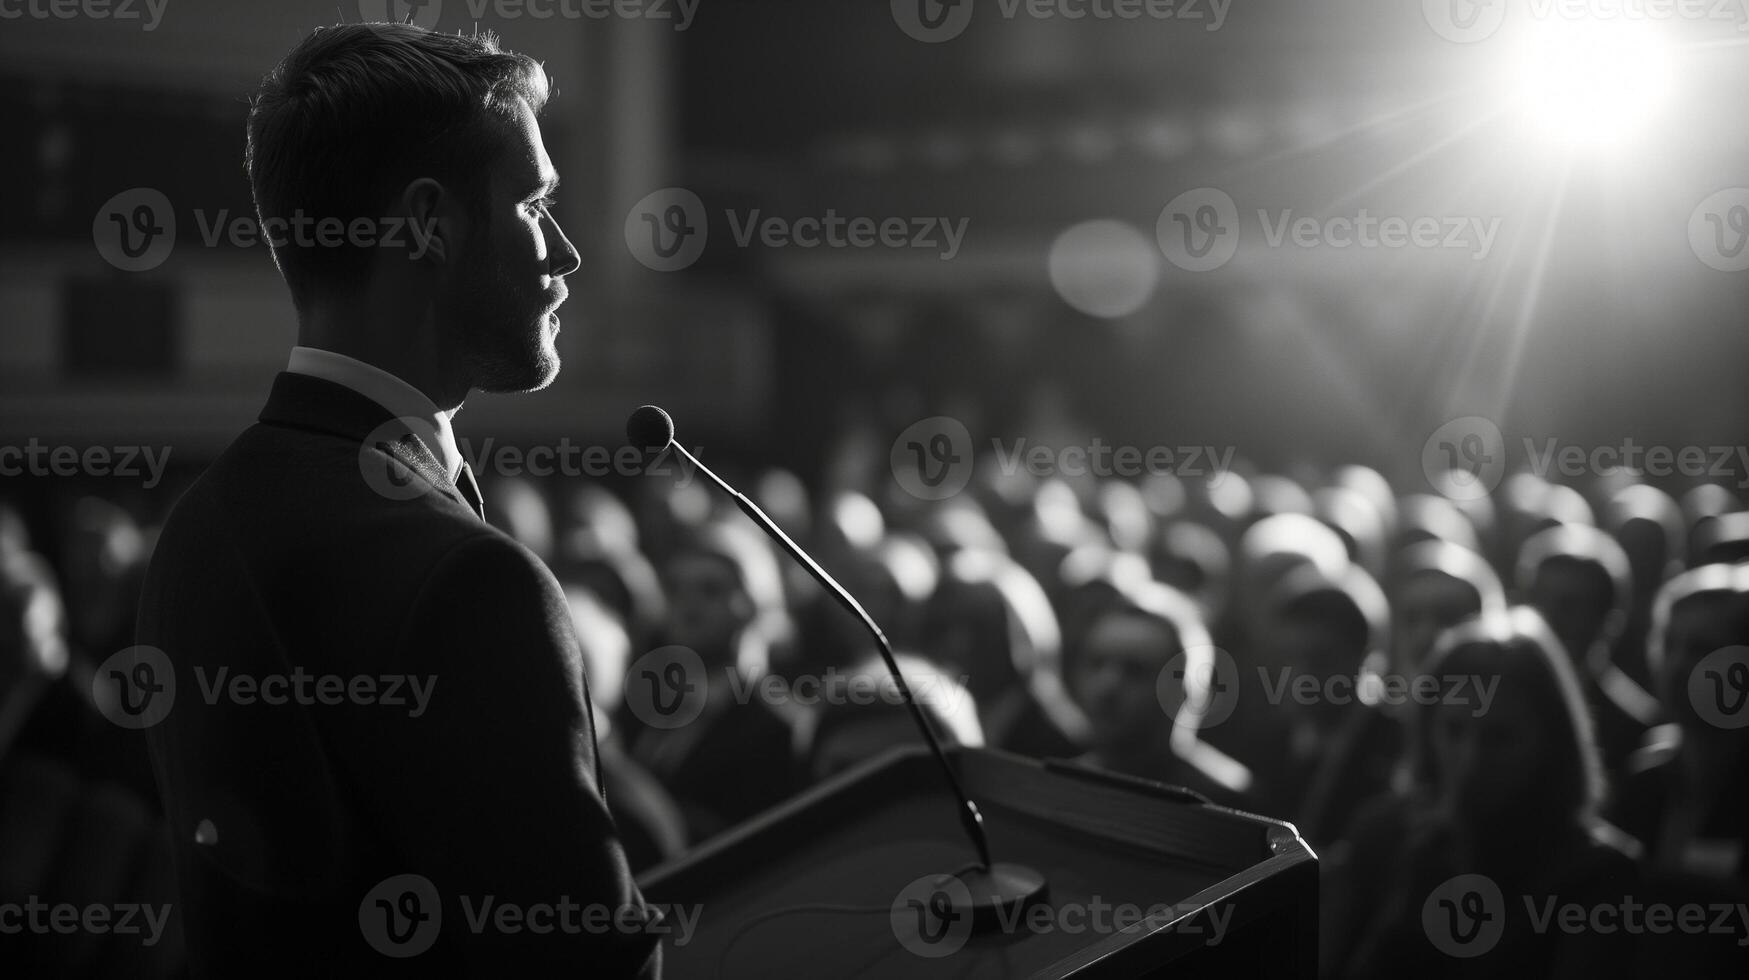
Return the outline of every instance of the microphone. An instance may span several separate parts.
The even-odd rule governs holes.
[[[739,508],[868,630],[903,701],[939,766],[957,802],[960,822],[978,857],[972,868],[942,874],[940,878],[957,878],[965,887],[965,893],[939,892],[957,913],[969,915],[975,929],[1012,919],[1007,913],[1043,899],[1048,886],[1042,874],[1030,867],[1008,862],[993,863],[981,811],[965,792],[926,715],[916,703],[897,664],[889,640],[860,603],[754,503],[703,464],[674,439],[675,429],[671,416],[659,406],[645,405],[633,412],[625,425],[629,445],[656,455],[669,450],[683,457],[733,500]]]

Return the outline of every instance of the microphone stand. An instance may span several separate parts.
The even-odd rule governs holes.
[[[673,451],[693,465],[723,492],[843,607],[858,619],[875,643],[903,701],[929,747],[959,805],[959,819],[978,856],[977,864],[968,870],[942,875],[942,879],[957,878],[965,887],[965,894],[945,894],[951,911],[970,915],[974,928],[987,927],[1004,919],[1004,913],[1043,899],[1048,886],[1042,874],[1028,866],[992,860],[982,813],[965,791],[926,715],[916,703],[897,663],[888,638],[860,603],[752,501],[717,475],[675,440],[668,414],[657,408],[668,437],[665,445],[637,447],[649,452]],[[654,406],[647,406],[635,412],[627,432],[632,433],[638,418]]]

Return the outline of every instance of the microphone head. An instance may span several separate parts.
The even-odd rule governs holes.
[[[643,405],[629,416],[626,425],[626,433],[629,446],[640,449],[665,448],[673,439],[675,430],[673,420],[666,411],[656,405]]]

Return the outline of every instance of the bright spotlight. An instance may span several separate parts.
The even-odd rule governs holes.
[[[1672,48],[1654,24],[1626,19],[1556,19],[1539,24],[1525,35],[1519,55],[1519,73],[1509,97],[1523,112],[1525,124],[1535,133],[1564,147],[1595,149],[1619,147],[1642,133],[1668,106],[1672,86]]]

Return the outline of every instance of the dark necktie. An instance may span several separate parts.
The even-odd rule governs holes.
[[[464,500],[472,507],[482,520],[486,520],[483,499],[472,471],[468,463],[464,460],[456,479],[457,488]]]

